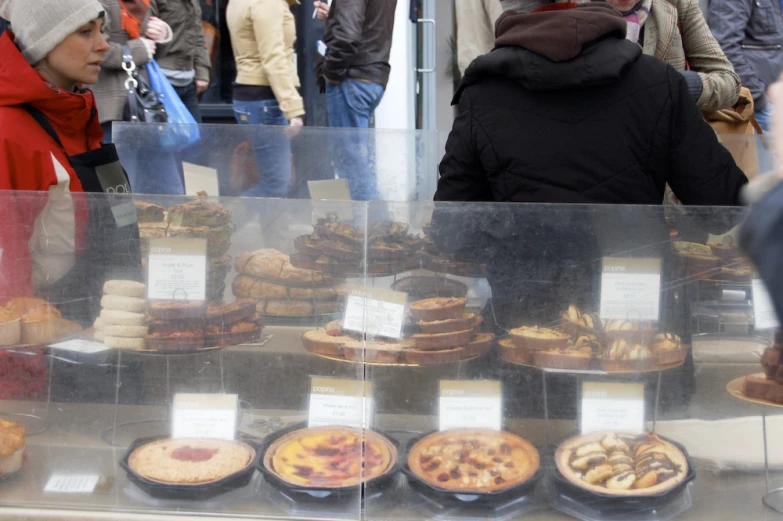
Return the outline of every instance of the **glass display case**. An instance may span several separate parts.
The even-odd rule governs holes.
[[[405,520],[620,519],[637,520],[762,518],[770,515],[761,500],[775,506],[783,455],[774,441],[783,386],[776,379],[783,339],[775,337],[777,322],[734,238],[744,209],[622,206],[402,203],[6,192],[1,194],[0,319],[0,519],[210,519]]]

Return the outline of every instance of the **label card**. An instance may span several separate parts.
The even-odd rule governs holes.
[[[206,259],[207,243],[206,239],[150,239],[149,244],[148,275],[148,300],[202,301],[206,299],[206,293],[207,263]]]
[[[100,476],[96,475],[57,474],[53,474],[45,485],[44,492],[65,493],[81,493],[88,494],[92,493],[100,480]]]
[[[238,395],[234,394],[187,394],[181,393],[174,396],[172,416],[172,438],[208,438],[234,440],[236,435],[237,425]]]
[[[313,376],[311,380],[311,388],[309,405],[308,426],[312,427],[334,425],[344,425],[359,428],[369,428],[372,423],[373,402],[372,395],[373,391],[372,382],[353,380],[317,377]]]
[[[62,350],[88,354],[98,353],[109,349],[102,343],[80,339],[73,339],[70,340],[53,344],[49,347]]]
[[[778,318],[771,300],[770,296],[766,287],[762,280],[754,278],[752,282],[753,305],[755,320],[755,328],[759,330],[768,329],[772,329],[780,327]]]
[[[613,319],[659,321],[661,284],[661,260],[653,258],[618,258],[604,257],[603,262],[601,289],[600,314],[602,319]]]
[[[186,162],[182,163],[186,195],[195,196],[201,191],[205,192],[211,196],[219,196],[220,192],[219,189],[218,170],[211,168]]]
[[[401,338],[407,299],[407,293],[393,291],[354,285],[347,285],[348,294],[343,329],[363,333],[373,337],[378,336],[397,339]]]
[[[441,431],[458,428],[483,428],[497,430],[502,430],[502,389],[500,381],[465,381],[443,380],[440,383],[439,418]]]
[[[330,179],[332,180],[314,181],[308,181],[308,187],[311,199],[313,202],[313,224],[319,216],[320,217],[327,215],[336,215],[343,221],[350,221],[354,219],[353,209],[351,203],[346,203],[352,200],[348,183],[346,179]]]
[[[644,384],[624,383],[583,382],[582,389],[580,430],[582,434],[608,430],[612,430],[635,433],[645,432]]]

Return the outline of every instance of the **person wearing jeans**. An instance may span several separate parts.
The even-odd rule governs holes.
[[[275,127],[289,126],[298,128],[303,126],[304,103],[297,89],[300,85],[295,65],[294,47],[296,40],[295,20],[289,6],[296,4],[297,0],[233,0],[228,6],[226,16],[237,68],[237,74],[234,86],[233,104],[236,120],[241,125],[264,125],[271,128],[252,129],[251,138],[261,176],[260,181],[242,195],[256,197],[287,197],[291,188],[291,147],[289,137],[290,132]]]
[[[390,68],[389,61],[396,6],[396,0],[338,0],[328,4],[319,0],[314,3],[318,18],[326,23],[322,53],[323,57],[319,61],[319,83],[327,96],[327,107],[330,127],[365,129],[370,129],[374,112],[381,101],[389,78]],[[376,178],[370,165],[374,162],[374,141],[369,131],[338,130],[331,133],[330,146],[337,175],[348,180],[352,198],[356,200],[377,200],[380,196]]]
[[[338,83],[326,82],[327,108],[330,127],[336,127],[342,129],[330,133],[330,148],[338,177],[348,179],[350,191],[354,200],[378,200],[380,197],[375,177],[369,169],[374,159],[374,139],[370,133],[361,131],[341,130],[346,128],[365,129],[370,128],[371,119],[384,94],[384,89],[380,84],[348,79]]]

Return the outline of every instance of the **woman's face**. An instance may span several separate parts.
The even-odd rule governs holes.
[[[610,5],[618,11],[622,13],[626,13],[631,11],[641,0],[606,0]]]
[[[104,54],[109,50],[109,46],[102,33],[105,21],[102,17],[88,23],[70,35],[47,55],[39,66],[53,77],[49,79],[59,86],[69,90],[79,84],[96,84],[100,72]]]

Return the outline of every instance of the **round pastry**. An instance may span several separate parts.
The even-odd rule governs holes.
[[[535,351],[533,354],[533,359],[536,366],[540,367],[557,369],[584,370],[589,368],[593,358],[592,354],[586,354],[580,351],[572,349],[563,349],[561,350],[551,350]]]
[[[56,315],[60,319],[60,314],[58,310],[46,301],[41,299],[29,297],[14,298],[6,305],[6,309],[17,318],[21,318],[30,313],[36,312],[39,313],[46,313]]]
[[[458,362],[462,359],[467,357],[463,348],[454,348],[445,350],[431,351],[411,349],[404,351],[403,355],[406,363],[423,366],[430,365],[438,365],[454,363]]]
[[[136,448],[129,457],[128,462],[129,467],[142,478],[159,483],[182,485],[198,485],[218,481],[247,469],[251,465],[256,453],[250,445],[241,442],[210,439],[182,439],[170,440],[166,439],[152,442]]]
[[[166,320],[176,320],[199,319],[204,317],[208,307],[206,302],[202,301],[182,301],[166,300],[164,301],[152,301],[149,307],[149,314],[153,319]]]
[[[102,330],[106,337],[133,338],[137,338],[144,339],[149,333],[149,328],[146,326],[121,326],[111,325]]]
[[[533,477],[539,469],[540,461],[539,453],[533,445],[523,438],[507,432],[479,429],[459,429],[449,431],[437,432],[424,437],[412,446],[408,455],[408,465],[412,473],[429,485],[455,492],[466,493],[489,493],[498,492],[521,484]]]
[[[342,353],[341,346],[355,339],[347,335],[343,335],[338,331],[325,329],[321,330],[308,331],[302,334],[302,341],[305,348],[311,353],[335,357],[341,357]]]
[[[473,336],[473,329],[463,331],[459,331],[451,333],[433,334],[416,334],[412,336],[418,350],[436,350],[453,348],[463,346],[469,343]]]
[[[427,299],[412,303],[409,307],[410,313],[413,317],[421,321],[437,321],[463,317],[467,299],[463,298],[446,298],[441,297],[437,298]]]
[[[4,420],[0,420],[0,477],[10,474],[19,470],[23,463],[23,457],[26,441],[26,431],[22,426],[15,422]]]
[[[142,313],[146,311],[147,305],[147,301],[144,299],[132,297],[109,295],[104,295],[101,300],[101,305],[102,309],[110,310],[123,311],[138,313]]]
[[[688,463],[684,454],[677,447],[654,434],[634,434],[607,432],[601,432],[570,438],[560,445],[555,454],[556,466],[561,475],[570,482],[583,489],[600,494],[624,497],[649,496],[661,494],[676,487],[683,482],[688,473]]]
[[[47,305],[27,312],[22,316],[21,323],[22,343],[29,345],[41,345],[50,343],[56,340],[60,337],[60,332],[61,316],[59,311],[51,306]]]
[[[471,329],[480,325],[483,319],[474,313],[465,313],[462,317],[435,321],[419,321],[417,324],[422,334],[434,334],[451,333]]]
[[[536,327],[531,327],[523,326],[523,327],[512,329],[509,333],[516,346],[530,351],[560,349],[564,349],[567,345],[570,336],[565,333],[551,329]]]
[[[358,341],[352,340],[342,345],[341,350],[344,358],[352,361],[376,363],[388,363],[393,364],[399,362],[403,350],[412,346],[410,342],[386,342],[378,340],[374,341]]]
[[[145,326],[147,319],[144,314],[121,311],[103,310],[101,313],[100,317],[104,328],[111,325],[140,326]]]
[[[144,350],[146,346],[145,338],[110,337],[107,332],[103,332],[104,337],[103,341],[105,346],[109,348],[133,350]]]
[[[362,482],[369,481],[393,471],[397,458],[397,451],[394,445],[381,435],[369,430],[362,430],[335,426],[302,429],[286,434],[272,443],[265,453],[263,461],[264,468],[285,482],[293,485],[311,488],[334,489],[356,487]]]
[[[463,347],[463,358],[472,358],[484,355],[491,350],[495,337],[495,335],[490,333],[484,333],[474,336],[470,343]]]
[[[682,362],[686,358],[688,349],[682,346],[680,337],[672,333],[661,333],[654,337],[650,347],[654,354],[657,356],[659,365],[670,365]]]
[[[144,298],[146,295],[146,285],[135,281],[119,280],[111,280],[104,283],[103,291],[105,295],[111,295],[138,298]]]
[[[512,338],[506,338],[498,341],[499,353],[500,358],[509,362],[514,363],[527,364],[532,363],[533,357],[533,352],[525,348],[517,346]]]

